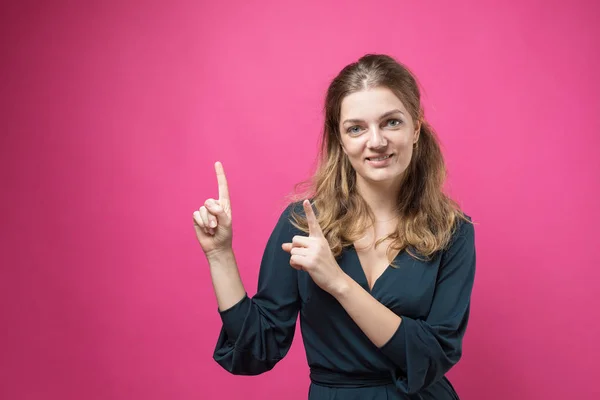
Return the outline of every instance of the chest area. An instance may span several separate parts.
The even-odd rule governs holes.
[[[344,272],[381,303],[398,315],[414,318],[426,318],[432,303],[439,269],[439,258],[428,261],[417,260],[405,251],[400,252],[393,260],[394,266],[390,265],[385,247],[378,253],[363,253],[352,246],[345,249],[339,258],[338,263]],[[333,296],[319,288],[306,272],[301,272],[298,281],[300,295],[302,299],[302,314],[309,319],[313,315],[328,315],[345,314],[345,311]]]
[[[362,249],[354,247],[358,263],[358,264],[362,269],[364,277],[366,280],[366,285],[370,292],[372,291],[376,282],[386,271],[390,265],[391,261],[396,257],[397,252],[390,249],[385,245],[381,245],[377,247],[371,247]]]

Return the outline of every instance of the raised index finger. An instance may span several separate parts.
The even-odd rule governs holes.
[[[218,185],[219,200],[225,200],[229,201],[229,194],[227,182],[224,170],[221,162],[215,162],[215,168],[217,177]]]
[[[309,200],[304,200],[303,204],[308,224],[309,230],[309,234],[312,236],[322,236],[323,234],[320,226],[315,215],[311,204]]]

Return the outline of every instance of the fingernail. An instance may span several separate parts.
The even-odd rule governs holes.
[[[216,221],[211,221],[210,226],[210,227],[215,228],[217,225]]]

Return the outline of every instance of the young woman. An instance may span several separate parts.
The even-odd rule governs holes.
[[[292,342],[298,313],[310,372],[309,399],[437,399],[458,399],[457,395],[445,375],[460,359],[469,310],[475,271],[474,229],[469,217],[443,191],[445,168],[439,144],[432,129],[424,119],[419,89],[414,77],[406,67],[387,55],[367,55],[343,69],[330,85],[326,96],[324,128],[319,168],[311,181],[312,186],[304,201],[293,201],[282,214],[268,241],[260,267],[258,292],[250,299],[241,281],[232,247],[232,219],[227,184],[222,165],[215,164],[219,186],[219,199],[209,199],[194,215],[196,235],[207,258],[223,324],[214,354],[215,361],[233,374],[252,375],[268,371],[285,356]]]

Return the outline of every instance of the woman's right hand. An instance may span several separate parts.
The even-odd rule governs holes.
[[[228,186],[222,164],[218,161],[215,166],[218,184],[218,192],[219,196],[218,200],[212,199],[207,199],[204,204],[198,210],[193,213],[194,226],[197,238],[206,256],[209,257],[215,254],[232,249],[232,217]]]

